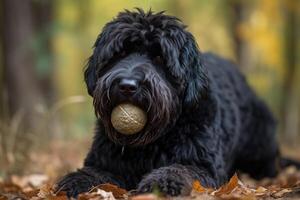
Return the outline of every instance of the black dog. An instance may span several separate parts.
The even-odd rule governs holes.
[[[199,180],[204,186],[217,187],[227,181],[236,170],[241,170],[257,178],[268,176],[275,176],[277,172],[276,161],[279,156],[278,146],[275,139],[275,123],[271,113],[266,106],[254,93],[247,84],[245,79],[230,62],[210,53],[200,53],[194,38],[177,18],[166,15],[162,12],[154,13],[150,11],[146,13],[139,9],[135,12],[126,11],[121,13],[112,21],[106,25],[96,41],[93,54],[90,58],[85,74],[85,79],[89,93],[94,99],[95,112],[98,117],[95,138],[92,146],[85,160],[83,168],[67,175],[59,181],[58,188],[67,192],[69,196],[75,196],[99,184],[109,182],[129,190],[134,189],[141,193],[150,192],[155,188],[168,195],[189,194],[193,180]],[[110,116],[113,108],[123,102],[129,102],[138,106],[147,112],[148,121],[143,130],[134,135],[126,136],[119,133],[112,127]]]

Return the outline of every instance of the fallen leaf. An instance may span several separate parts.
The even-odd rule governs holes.
[[[36,190],[32,190],[25,192],[24,191],[24,195],[29,199],[33,197],[37,196],[40,190],[38,189],[34,189]]]
[[[238,185],[239,180],[237,175],[235,174],[229,181],[228,183],[222,186],[216,191],[211,194],[213,195],[220,196],[224,194],[228,194],[232,192]]]
[[[261,186],[259,186],[256,190],[257,193],[262,193],[266,191],[267,191],[267,189]]]
[[[101,195],[101,197],[105,200],[115,200],[115,198],[112,192],[108,192],[101,189],[97,189],[97,192],[96,193],[100,195]]]
[[[17,193],[21,191],[22,189],[21,187],[13,183],[0,183],[0,192],[7,193]]]
[[[247,195],[237,194],[232,193],[230,194],[225,194],[221,195],[221,199],[224,200],[255,200],[258,199],[254,196],[256,195],[251,194]]]
[[[156,195],[152,194],[142,194],[140,195],[134,196],[129,199],[131,200],[157,200],[158,198]]]
[[[276,197],[274,198],[279,198],[283,197],[286,193],[289,193],[293,190],[289,189],[284,189],[282,190],[281,190],[278,192],[272,194],[271,196]]]
[[[193,189],[198,192],[201,193],[203,193],[207,191],[207,189],[203,187],[199,181],[197,180],[198,181],[194,181],[193,184]]]
[[[9,199],[5,196],[1,194],[0,195],[0,200],[7,200]]]
[[[31,174],[33,175],[29,175],[21,177],[20,176],[12,175],[11,179],[13,183],[18,185],[23,188],[27,186],[37,187],[43,185],[41,184],[45,184],[49,179],[46,175],[42,174]]]
[[[124,189],[118,187],[118,186],[112,184],[106,183],[108,184],[102,184],[97,186],[96,188],[103,190],[107,192],[112,192],[113,196],[116,198],[124,198],[124,194],[125,196],[128,192]]]
[[[41,198],[45,198],[53,196],[52,187],[50,184],[46,184],[42,186],[39,191],[37,195],[37,196]]]
[[[266,195],[266,191],[269,191],[267,189],[261,186],[259,186],[255,191],[255,195],[258,196],[262,196]]]

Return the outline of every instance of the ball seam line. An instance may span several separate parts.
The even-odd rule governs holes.
[[[131,120],[140,125],[143,125],[141,123],[132,118],[129,114],[128,112],[127,114],[127,112],[121,105],[120,108]]]

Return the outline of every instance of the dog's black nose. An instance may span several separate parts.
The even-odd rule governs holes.
[[[127,95],[132,95],[137,91],[138,87],[138,81],[134,79],[124,78],[120,80],[119,85],[119,90],[122,94]]]

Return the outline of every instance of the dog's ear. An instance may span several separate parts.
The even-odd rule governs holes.
[[[93,93],[96,86],[97,77],[96,76],[96,62],[94,60],[93,56],[91,56],[88,61],[84,74],[84,78],[87,88],[87,92],[88,90],[89,95],[93,96]]]
[[[186,70],[187,75],[185,92],[184,97],[183,103],[185,107],[195,107],[199,103],[201,99],[206,98],[207,96],[209,85],[207,76],[207,72],[201,58],[202,57],[194,38],[190,33],[187,33],[188,40],[185,44],[181,50],[179,59],[182,65]]]

